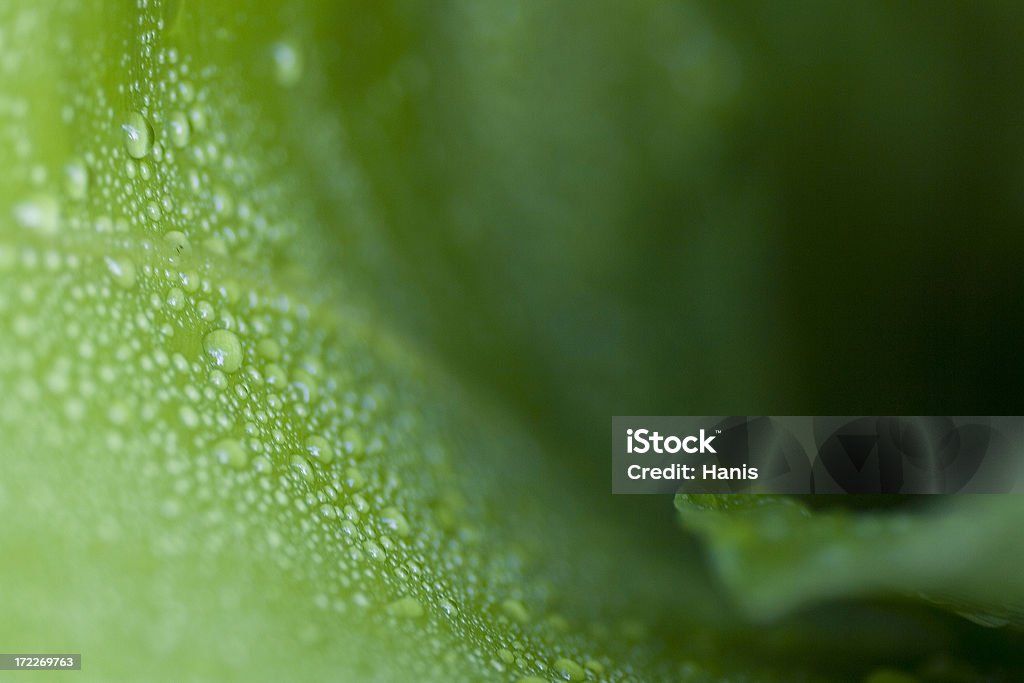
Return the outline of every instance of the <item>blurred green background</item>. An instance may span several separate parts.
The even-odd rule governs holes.
[[[604,485],[607,419],[614,414],[1019,414],[1024,363],[1018,350],[1024,323],[1019,267],[1024,241],[1024,47],[1024,7],[1019,3],[620,3],[400,2],[347,7],[319,26],[338,48],[324,70],[340,101],[353,150],[362,161],[387,240],[402,269],[380,269],[375,282],[412,331],[438,348],[469,381],[491,387],[531,422],[571,444]]]

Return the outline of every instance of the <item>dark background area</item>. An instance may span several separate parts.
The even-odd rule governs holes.
[[[614,414],[1010,414],[1021,412],[1024,315],[1020,289],[1024,207],[1024,7],[1014,3],[930,3],[926,5],[785,3],[634,3],[529,4],[497,12],[459,3],[414,10],[402,4],[349,8],[323,31],[338,32],[336,61],[325,65],[344,107],[353,149],[365,163],[390,248],[404,269],[374,274],[414,334],[440,351],[467,380],[505,399],[534,427],[581,447],[566,451],[604,486],[608,418]]]

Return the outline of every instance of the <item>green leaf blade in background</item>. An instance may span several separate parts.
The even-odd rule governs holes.
[[[898,595],[945,607],[986,625],[1021,624],[1024,586],[1017,568],[1020,564],[1019,525],[1024,508],[1014,495],[969,495],[935,500],[926,510],[899,508],[885,512],[813,511],[796,498],[762,495],[715,496],[678,494],[675,501],[683,526],[701,536],[710,547],[713,565],[734,596],[752,617],[759,620],[771,619],[808,604],[840,598]]]
[[[367,246],[346,250],[338,224],[361,210],[336,211],[358,180],[317,86],[317,46],[307,40],[320,6],[286,5],[276,17],[223,4],[182,2],[139,9],[92,3],[14,3],[0,9],[3,54],[0,126],[4,139],[0,179],[0,396],[0,512],[4,520],[0,640],[7,651],[72,650],[84,656],[83,680],[515,680],[519,679],[704,680],[736,667],[692,646],[661,597],[666,590],[692,597],[699,612],[700,575],[681,583],[675,562],[644,549],[624,523],[581,503],[567,476],[488,399],[466,392],[413,346],[390,333],[363,281],[367,259],[387,257]],[[636,560],[644,566],[646,582],[632,583]],[[296,113],[325,128],[296,127]],[[334,147],[315,154],[308,137]]]

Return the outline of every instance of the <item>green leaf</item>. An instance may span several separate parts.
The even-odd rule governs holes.
[[[1024,503],[1016,496],[955,496],[916,501],[920,507],[900,507],[885,512],[813,511],[796,498],[761,495],[679,495],[675,502],[684,526],[700,535],[709,545],[713,565],[735,599],[754,619],[773,619],[794,609],[825,600],[887,596],[901,596],[945,607],[984,625],[1024,624],[1024,580],[1019,570],[1024,554],[1018,539],[1024,518]]]
[[[377,315],[361,277],[369,262],[387,263],[372,237],[373,216],[318,66],[332,46],[313,39],[318,21],[336,16],[329,5],[289,3],[264,13],[232,2],[167,3],[17,2],[0,5],[0,390],[1,641],[6,651],[83,652],[82,680],[581,680],[704,680],[746,665],[697,643],[664,596],[697,593],[698,579],[678,587],[670,559],[643,546],[624,523],[600,512],[553,467],[541,447],[481,398],[460,388]]]

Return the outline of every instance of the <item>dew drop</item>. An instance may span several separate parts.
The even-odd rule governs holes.
[[[208,120],[205,110],[197,106],[190,109],[188,113],[188,117],[193,131],[200,132],[205,130],[208,124]]]
[[[235,439],[224,439],[217,443],[214,448],[214,456],[220,463],[225,464],[238,469],[245,467],[248,463],[248,454],[244,447]]]
[[[190,244],[186,235],[179,231],[170,231],[164,235],[164,242],[169,246],[173,253],[177,256],[187,255],[191,250]]]
[[[191,131],[188,117],[182,112],[178,111],[171,114],[168,123],[168,127],[169,137],[171,144],[178,148],[183,148],[188,145]]]
[[[289,462],[291,469],[302,477],[304,480],[309,481],[313,479],[313,471],[309,463],[303,455],[299,454],[293,454]]]
[[[554,664],[555,669],[559,672],[564,679],[570,681],[582,681],[586,679],[586,673],[584,669],[573,660],[564,657],[556,660]]]
[[[273,361],[279,360],[281,355],[281,349],[277,342],[268,338],[260,340],[256,346],[256,350],[259,355],[268,360]]]
[[[349,487],[354,490],[359,490],[365,486],[366,482],[364,477],[358,469],[354,468],[348,468],[346,471],[346,478],[345,480]]]
[[[125,149],[132,158],[141,159],[149,153],[153,142],[153,130],[148,122],[139,112],[131,112],[127,118],[126,122],[121,126],[124,134]]]
[[[512,599],[508,599],[502,602],[501,607],[504,614],[513,620],[520,623],[525,623],[529,621],[530,617],[528,612],[523,604],[517,600]]]
[[[219,329],[207,334],[203,341],[203,347],[205,351],[211,358],[217,367],[227,373],[232,373],[238,370],[242,362],[243,354],[239,338],[232,332],[225,329]]]
[[[385,507],[381,512],[381,518],[384,524],[400,536],[408,536],[411,530],[409,523],[401,513],[394,507]]]
[[[386,609],[388,613],[396,617],[413,619],[421,617],[424,613],[422,605],[414,598],[408,596],[399,599],[389,604]]]
[[[14,219],[24,228],[37,231],[41,234],[51,236],[57,233],[60,221],[60,207],[56,199],[49,195],[38,195],[28,200],[18,204],[14,208]]]
[[[308,453],[313,457],[317,459],[324,464],[330,463],[334,458],[334,451],[328,441],[321,436],[313,435],[308,438],[306,442],[306,448]]]
[[[366,541],[363,545],[364,550],[370,558],[376,561],[382,561],[386,558],[386,554],[383,548],[373,541]]]
[[[65,188],[68,194],[72,199],[79,200],[83,199],[87,196],[88,190],[89,178],[88,171],[84,164],[78,161],[72,161],[65,166]]]
[[[179,83],[178,87],[183,101],[187,103],[192,102],[195,98],[195,88],[191,82],[186,80],[184,80]]]
[[[182,406],[179,410],[179,415],[182,422],[186,427],[194,429],[199,423],[199,416],[193,408],[189,406]]]
[[[301,52],[290,42],[283,41],[276,43],[273,47],[273,57],[275,69],[275,77],[279,85],[286,87],[294,86],[301,78],[303,69],[303,60]]]
[[[362,437],[359,431],[353,427],[347,427],[342,434],[342,438],[347,448],[348,452],[354,455],[361,455],[364,450],[364,445]]]
[[[133,287],[136,281],[136,269],[134,263],[130,260],[124,258],[116,259],[109,257],[105,257],[105,262],[109,271],[113,277],[115,283],[119,286],[125,289],[129,289]]]
[[[216,389],[223,390],[229,385],[226,377],[222,371],[214,369],[209,376],[210,382]]]

